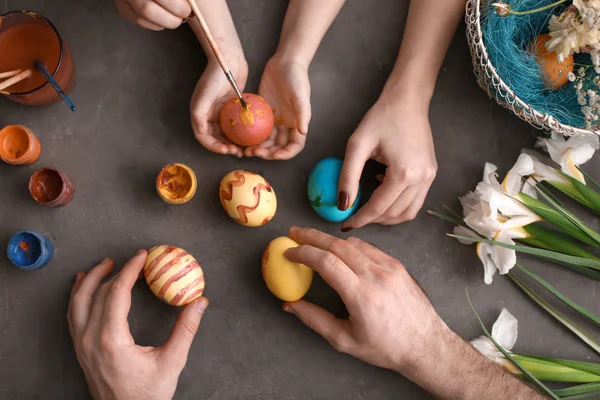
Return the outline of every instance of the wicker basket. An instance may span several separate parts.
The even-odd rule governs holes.
[[[510,110],[516,115],[536,128],[542,130],[556,131],[568,136],[579,135],[600,134],[600,131],[594,131],[563,124],[551,115],[539,112],[518,97],[497,73],[489,58],[482,35],[481,21],[485,16],[486,11],[481,9],[482,0],[468,0],[466,8],[467,37],[472,57],[473,67],[479,86],[487,92],[490,97],[494,97],[499,104]]]

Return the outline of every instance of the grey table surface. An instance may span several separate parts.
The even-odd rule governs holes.
[[[188,28],[158,33],[144,30],[122,20],[110,0],[2,0],[0,10],[31,9],[50,17],[73,49],[78,77],[72,96],[79,110],[72,114],[64,104],[29,109],[0,98],[0,126],[15,123],[25,124],[39,134],[44,149],[38,162],[25,168],[0,165],[0,245],[19,229],[35,229],[50,237],[57,251],[51,265],[30,274],[14,268],[5,257],[0,258],[0,399],[78,399],[88,397],[85,382],[74,354],[65,319],[69,290],[77,271],[86,270],[107,255],[121,264],[139,249],[167,243],[185,248],[197,257],[206,274],[206,294],[211,303],[180,379],[176,399],[418,399],[431,397],[406,379],[335,352],[325,341],[280,309],[281,303],[268,292],[260,276],[261,251],[272,238],[285,234],[290,225],[311,226],[340,236],[339,226],[320,219],[310,208],[305,194],[307,177],[315,163],[327,156],[343,156],[346,140],[377,97],[393,65],[402,36],[408,0],[348,1],[324,40],[310,68],[313,114],[307,146],[298,157],[285,163],[217,156],[196,143],[190,127],[189,99],[206,62],[202,50]],[[422,212],[414,222],[392,227],[370,226],[353,233],[400,259],[424,288],[444,321],[467,340],[482,333],[465,299],[466,286],[486,323],[491,324],[504,306],[519,319],[520,329],[516,351],[541,355],[600,361],[590,349],[529,302],[507,279],[497,278],[492,286],[482,284],[483,272],[472,247],[463,246],[444,236],[450,227]],[[440,169],[424,208],[436,208],[444,201],[458,209],[458,198],[476,185],[486,161],[495,162],[503,173],[510,168],[521,148],[533,146],[535,130],[500,107],[477,87],[461,25],[440,74],[430,113]],[[260,229],[241,228],[222,211],[216,191],[221,178],[230,170],[242,168],[262,173],[278,192],[279,209],[275,220]],[[276,49],[287,1],[234,1],[229,4],[251,69],[247,91],[256,91],[264,64]],[[178,311],[158,301],[142,282],[135,287],[129,323],[138,343],[157,345],[166,340]],[[26,184],[33,170],[50,165],[66,171],[75,184],[75,199],[65,208],[44,210],[29,197]],[[173,161],[191,165],[198,177],[198,191],[192,202],[183,206],[168,206],[155,194],[154,178],[162,166]],[[595,283],[563,270],[531,261],[533,267],[574,299],[599,313]],[[335,292],[318,278],[306,297],[343,316],[345,308]],[[362,179],[366,189],[373,188],[376,167],[368,167]],[[596,159],[586,165],[588,172],[600,174],[600,163]]]

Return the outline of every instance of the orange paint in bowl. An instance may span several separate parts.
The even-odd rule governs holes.
[[[39,140],[30,129],[22,125],[10,125],[0,130],[0,159],[9,164],[14,165],[27,165],[31,164],[37,160],[41,151],[41,145]]]

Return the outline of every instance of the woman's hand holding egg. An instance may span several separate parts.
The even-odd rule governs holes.
[[[426,296],[401,263],[373,246],[357,238],[342,240],[313,229],[291,228],[288,236],[299,243],[299,247],[290,248],[285,254],[288,260],[305,265],[315,270],[331,287],[337,291],[348,309],[350,316],[347,320],[339,319],[324,309],[306,301],[286,302],[283,307],[325,338],[337,350],[354,356],[368,363],[400,372],[409,376],[418,362],[426,355],[436,351],[438,340],[441,344],[451,332],[436,313]]]
[[[310,92],[310,86],[308,74],[308,65],[296,60],[285,60],[279,54],[275,54],[268,62],[263,73],[258,93],[268,102],[275,114],[275,125],[269,138],[264,142],[256,146],[246,148],[243,153],[249,157],[255,156],[270,160],[285,160],[293,158],[302,151],[305,145],[308,128],[311,117]]]
[[[424,203],[425,198],[437,172],[437,165],[427,107],[415,106],[418,102],[409,98],[396,97],[392,99],[380,98],[365,116],[349,140],[338,186],[338,208],[343,211],[353,204],[357,196],[361,174],[368,159],[372,158],[387,166],[382,183],[366,203],[351,217],[343,223],[342,230],[346,231],[372,223],[391,225],[414,219]]]

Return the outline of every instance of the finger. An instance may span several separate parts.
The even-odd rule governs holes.
[[[183,309],[178,318],[169,338],[166,343],[162,346],[161,351],[168,362],[173,362],[178,367],[182,369],[185,365],[189,352],[192,343],[198,330],[202,317],[209,303],[208,298],[202,297],[197,300],[189,304]]]
[[[369,260],[354,247],[345,241],[314,229],[299,229],[293,226],[289,232],[289,237],[301,244],[307,245],[332,253],[338,258],[357,275],[363,273],[368,267]]]
[[[122,332],[123,329],[128,329],[127,317],[131,307],[131,291],[138,279],[140,273],[143,269],[148,253],[144,250],[139,250],[135,257],[129,260],[111,282],[103,315],[103,328],[113,332]]]
[[[402,183],[399,184],[385,178],[383,182],[375,191],[367,203],[358,210],[359,211],[342,224],[342,229],[355,228],[359,228],[372,222],[383,214],[406,188],[406,185]]]
[[[170,29],[177,29],[182,23],[184,18],[180,18],[170,13],[157,3],[149,0],[129,0],[129,3],[134,10],[139,16],[148,21],[159,26]]]
[[[72,299],[74,294],[76,293],[80,286],[82,281],[85,276],[85,274],[81,272],[76,273],[76,278],[71,290],[70,299]],[[74,340],[75,337],[74,334],[72,318],[72,301],[70,300],[68,305],[67,316],[67,320],[71,336]]]
[[[350,207],[356,199],[358,192],[360,178],[366,162],[371,156],[374,150],[375,144],[359,140],[355,133],[350,139],[348,143],[338,185],[338,208],[343,211]]]
[[[375,246],[355,237],[351,237],[347,239],[348,243],[355,247],[363,254],[371,260],[381,266],[386,267],[403,267],[401,263],[397,260],[391,256],[387,254],[380,249]]]
[[[126,1],[118,0],[116,2],[117,8],[120,14],[127,20],[144,28],[155,31],[159,31],[164,30],[164,27],[155,24],[145,19],[136,13],[136,12]]]
[[[285,160],[293,158],[297,155],[304,149],[306,141],[306,137],[303,133],[302,135],[299,130],[295,128],[291,128],[289,131],[289,141],[287,145],[281,149],[278,150],[273,153],[273,158],[279,160]]]
[[[297,115],[296,116],[296,123],[300,134],[305,135],[308,133],[308,128],[311,117],[310,92],[308,89],[308,93],[302,96],[297,96],[297,95],[292,98],[292,101],[295,107]]]
[[[422,188],[418,195],[415,198],[412,204],[398,217],[390,221],[390,224],[397,224],[411,220],[413,220],[417,215],[420,209],[422,208],[431,184],[429,184]]]
[[[374,219],[372,223],[378,223],[384,225],[390,225],[392,221],[401,215],[413,202],[416,196],[420,193],[421,185],[411,185],[403,191],[387,210],[379,217]]]
[[[154,0],[167,11],[176,16],[182,19],[187,19],[192,14],[192,10],[188,2],[184,0]]]
[[[329,312],[322,308],[304,300],[290,303],[284,303],[283,308],[285,311],[295,315],[307,326],[322,336],[338,351],[348,353],[351,349],[354,342],[350,333],[349,327],[350,321],[339,319]]]
[[[71,319],[75,335],[78,335],[88,324],[90,316],[94,294],[98,288],[102,280],[106,278],[113,271],[114,263],[111,259],[107,258],[91,270],[82,280],[78,289],[74,291],[70,301],[71,305]]]

